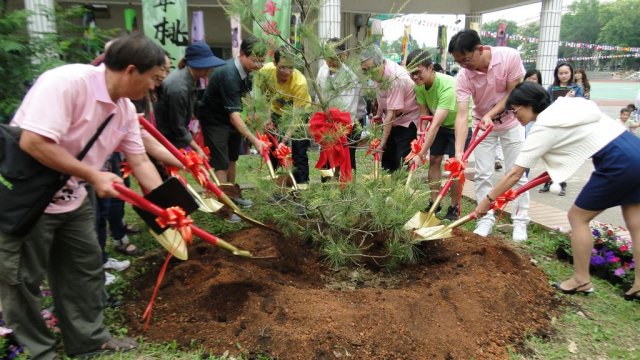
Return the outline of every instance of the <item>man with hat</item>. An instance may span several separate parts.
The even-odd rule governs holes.
[[[202,149],[197,145],[190,132],[188,126],[193,114],[197,99],[196,93],[197,89],[197,84],[200,79],[207,79],[215,67],[225,65],[224,61],[214,56],[209,46],[203,42],[195,42],[187,47],[184,58],[180,61],[179,70],[172,72],[163,82],[154,108],[157,126],[159,131],[178,148],[190,147],[202,157],[206,157]]]

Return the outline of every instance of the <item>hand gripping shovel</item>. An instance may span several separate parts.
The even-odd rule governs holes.
[[[143,117],[139,117],[140,124],[184,165],[204,188],[210,191],[220,200],[241,218],[250,223],[279,233],[279,231],[260,222],[244,214],[236,204],[215,184],[211,180],[208,173],[202,169],[200,165],[195,164],[191,161],[172,144],[154,127]]]
[[[456,167],[452,169],[446,181],[433,204],[427,213],[420,211],[415,214],[404,226],[404,230],[410,230],[433,227],[440,224],[440,220],[435,215],[435,211],[455,180],[463,173],[466,166],[467,159],[480,142],[486,138],[493,128],[493,124],[490,124],[484,132],[478,138],[478,133],[480,128],[478,125],[474,130],[471,141],[463,155],[461,161],[457,161],[453,158],[448,160],[446,166]]]
[[[457,227],[477,218],[476,212],[473,212],[468,215],[446,226],[441,225],[427,228],[421,228],[414,231],[417,237],[414,241],[416,242],[441,239],[447,238],[452,236],[452,230]],[[498,197],[490,204],[491,210],[501,210],[505,208],[508,202],[513,200],[523,193],[533,188],[550,180],[550,177],[546,171],[533,180],[514,190],[510,189]]]
[[[426,134],[429,130],[433,116],[421,116],[419,120],[419,135],[417,139],[412,141],[410,145],[411,146],[411,150],[410,154],[405,157],[405,163],[411,162],[409,172],[406,183],[406,188],[409,189],[410,185],[416,166],[411,160],[418,155],[422,148]],[[423,129],[424,124],[422,123],[425,121],[429,124]]]

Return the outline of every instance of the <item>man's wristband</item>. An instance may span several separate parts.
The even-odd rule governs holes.
[[[490,202],[494,202],[495,200],[496,199],[492,199],[489,195],[488,193],[486,196],[486,197],[489,201]]]

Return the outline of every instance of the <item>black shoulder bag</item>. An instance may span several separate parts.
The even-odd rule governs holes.
[[[0,124],[0,232],[17,236],[23,236],[30,230],[40,217],[57,191],[63,187],[71,176],[56,171],[44,165],[22,150],[19,145],[22,128]],[[115,114],[111,114],[104,121],[83,149],[77,156],[77,160],[82,160]]]

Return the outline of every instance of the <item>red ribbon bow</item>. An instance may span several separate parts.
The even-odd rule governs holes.
[[[454,178],[464,176],[464,171],[466,167],[466,163],[456,158],[449,158],[445,163],[444,168],[445,170],[450,172]]]
[[[315,167],[322,170],[328,163],[331,168],[340,167],[340,178],[342,182],[351,181],[352,173],[350,155],[348,147],[348,141],[346,136],[351,132],[352,126],[351,116],[349,112],[344,112],[334,108],[329,108],[328,113],[322,112],[316,112],[311,118],[309,124],[309,130],[314,139],[321,147],[320,155]]]
[[[191,242],[192,238],[191,230],[190,226],[194,221],[188,217],[183,209],[177,206],[164,209],[164,213],[155,220],[158,225],[163,228],[169,226],[180,231],[181,234],[185,241]]]
[[[461,204],[462,198],[462,189],[464,185],[466,179],[465,178],[464,171],[467,165],[466,161],[462,161],[454,157],[455,158],[450,158],[445,162],[444,169],[450,172],[450,176],[452,179],[459,178],[459,188],[460,193],[458,197],[459,204]],[[458,215],[460,215],[460,207],[458,207]]]
[[[411,150],[409,154],[405,157],[405,161],[404,162],[405,164],[410,162],[414,158],[419,155],[420,152],[422,148],[422,143],[421,139],[414,139],[410,144],[410,148]],[[412,163],[411,166],[412,170],[416,167]]]
[[[365,156],[368,155],[372,154],[374,158],[375,161],[379,161],[381,160],[380,153],[376,151],[375,151],[379,146],[381,144],[381,140],[379,138],[375,138],[373,139],[372,139],[369,145],[369,147],[365,155]]]
[[[126,162],[121,162],[120,164],[122,176],[123,180],[124,179],[131,175],[133,171],[129,164]]]
[[[279,162],[285,169],[289,169],[292,164],[292,152],[290,147],[281,143],[281,145],[280,143],[276,149],[275,148],[274,154],[277,158]]]
[[[183,148],[182,151],[186,160],[186,167],[190,170],[192,174],[201,186],[205,187],[206,183],[208,180],[208,174],[206,170],[203,166],[206,161],[203,161],[199,154],[192,150],[186,151]]]
[[[495,205],[493,206],[494,210],[498,210],[499,209],[501,210],[505,208],[508,202],[513,201],[517,196],[517,195],[513,189],[508,189],[503,195],[499,196],[495,199]]]

